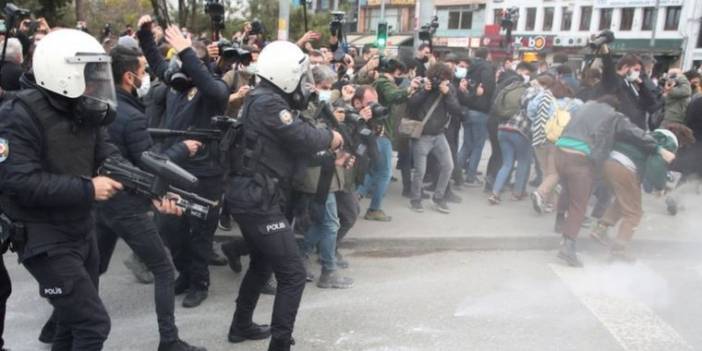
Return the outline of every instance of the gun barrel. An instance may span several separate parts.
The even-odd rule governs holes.
[[[156,154],[152,152],[147,151],[142,154],[141,158],[144,168],[153,173],[157,176],[166,179],[169,184],[174,183],[178,185],[182,185],[188,188],[194,186],[198,183],[198,179],[193,175],[176,164],[172,162],[167,158]]]
[[[206,129],[184,130],[176,130],[156,128],[149,128],[148,131],[152,138],[157,139],[163,139],[170,138],[179,137],[203,141],[219,140],[222,136],[222,132],[217,129]]]

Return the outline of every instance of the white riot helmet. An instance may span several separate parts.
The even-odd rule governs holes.
[[[276,41],[264,47],[260,54],[256,63],[257,75],[262,79],[272,84],[291,97],[293,107],[297,109],[305,109],[309,100],[314,84],[311,72],[309,68],[309,59],[296,44],[286,41]]]
[[[37,86],[60,95],[74,99],[85,97],[90,100],[92,105],[107,104],[113,111],[116,106],[116,97],[111,66],[111,59],[97,40],[83,31],[71,29],[62,29],[50,33],[38,43],[33,56],[33,70]]]

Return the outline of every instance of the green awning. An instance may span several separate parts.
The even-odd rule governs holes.
[[[656,39],[654,47],[651,47],[650,39],[618,39],[609,45],[610,49],[620,52],[625,51],[650,52],[659,53],[680,53],[682,50],[683,39]]]

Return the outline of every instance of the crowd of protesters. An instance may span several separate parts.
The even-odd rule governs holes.
[[[329,43],[320,43],[320,33],[308,32],[296,43],[310,58],[316,98],[300,116],[318,127],[340,124],[353,137],[361,124],[369,128],[363,152],[336,162],[324,199],[318,200],[322,167],[309,164],[295,181],[293,208],[287,210],[295,220],[295,231],[302,236],[300,254],[306,257],[308,282],[316,279],[309,263],[317,253],[323,269],[316,283],[321,288],[350,288],[354,281],[337,273],[350,264],[339,252],[338,244],[351,230],[365,206],[364,220],[393,222],[384,200],[386,196],[404,196],[411,210],[422,213],[426,202],[439,213],[450,214],[452,203],[461,203],[462,196],[483,197],[486,205],[499,206],[507,197],[513,201],[530,200],[532,209],[541,215],[554,214],[555,231],[564,237],[557,256],[573,267],[582,265],[576,253],[576,240],[583,227],[597,240],[611,249],[613,259],[633,260],[627,248],[642,217],[642,191],[666,192],[671,170],[683,173],[683,183],[702,173],[702,74],[695,70],[684,72],[674,66],[660,73],[653,58],[611,51],[604,45],[592,53],[594,60],[585,66],[573,67],[567,56],[558,54],[550,62],[523,62],[511,57],[497,63],[487,49],[474,49],[471,54],[453,53],[439,56],[428,43],[420,44],[411,59],[390,56],[372,44],[351,48],[334,36]],[[136,56],[146,67],[143,73],[119,67],[120,76],[115,75],[118,93],[146,118],[149,127],[170,127],[192,104],[199,113],[217,113],[237,117],[248,95],[257,88],[256,59],[266,44],[264,33],[253,34],[249,22],[229,42],[248,55],[246,60],[228,61],[221,54],[222,46],[203,37],[195,38],[184,28],[160,28],[155,22],[147,33],[140,22],[136,32],[128,28],[121,35],[101,37],[107,52],[117,56]],[[209,276],[206,267],[191,268],[197,263],[228,265],[240,273],[242,256],[251,253],[245,242],[237,238],[222,244],[223,258],[213,248],[214,225],[190,225],[190,230],[208,232],[200,242],[189,244],[208,247],[205,257],[172,236],[181,229],[160,233],[176,264],[175,294],[189,293],[183,305],[194,308],[206,299]],[[21,88],[22,76],[32,70],[32,52],[39,41],[53,29],[43,19],[33,33],[25,22],[20,24],[15,38],[9,38],[0,80],[4,100]],[[171,92],[175,87],[163,79],[169,60],[182,61],[182,66],[203,65],[198,77],[188,68],[192,84],[176,94],[184,94],[183,105],[175,105]],[[142,264],[151,259],[134,256],[127,263],[142,283],[174,278]],[[221,198],[221,173],[204,173],[212,183],[208,196]],[[225,209],[217,220],[221,230],[230,231],[235,225]],[[183,153],[193,155],[204,146],[197,140],[184,140]],[[395,174],[399,174],[402,194],[388,193]],[[183,225],[158,216],[159,229]],[[193,61],[181,54],[185,47],[193,47]],[[387,116],[375,116],[378,104],[388,109]],[[617,237],[610,238],[607,229],[618,226]],[[596,204],[588,216],[590,197],[596,197]],[[276,290],[273,278],[266,287],[270,294]],[[101,254],[110,257],[114,242]],[[467,189],[481,187],[486,195]],[[202,94],[203,106],[197,105],[198,94]],[[204,274],[198,282],[190,276]],[[490,156],[484,158],[488,141]]]

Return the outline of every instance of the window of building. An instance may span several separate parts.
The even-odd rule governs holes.
[[[554,8],[552,7],[547,7],[543,9],[545,10],[544,11],[543,31],[552,31],[553,29],[554,13]]]
[[[609,8],[610,9],[601,9],[600,11],[600,15],[599,30],[601,30],[610,29],[612,21],[612,19],[613,9]]]
[[[401,31],[401,16],[400,12],[398,8],[388,8],[385,12],[385,20],[392,31]],[[374,9],[370,11],[370,14],[367,18],[367,22],[369,31],[376,31],[378,23],[380,20],[380,9]]]
[[[472,29],[473,12],[469,10],[461,8],[454,9],[449,9],[448,12],[449,16],[448,25],[447,29]]]
[[[624,31],[628,31],[632,30],[633,24],[633,20],[635,8],[622,8],[621,11],[620,30]]]
[[[568,6],[562,8],[562,10],[561,31],[570,31],[571,29],[572,24],[573,12]]]
[[[579,29],[581,31],[589,31],[590,29],[592,14],[592,7],[590,6],[583,6],[585,7],[581,7],[581,13]]]
[[[699,34],[698,35],[697,48],[702,48],[702,26],[700,26]]]
[[[450,13],[449,11],[448,29],[458,29],[460,24],[460,18],[461,12],[457,11],[451,11]]]
[[[502,17],[502,9],[495,9],[494,12],[494,24],[498,24],[501,25]]]
[[[536,8],[527,8],[526,11],[526,21],[525,30],[528,31],[533,31],[535,28],[536,12]]]
[[[655,13],[655,8],[651,7],[647,7],[643,9],[642,27],[641,30],[646,31],[652,31],[654,22],[653,18]]]
[[[678,25],[680,21],[681,11],[681,6],[677,6],[673,7],[666,7],[666,16],[664,30],[669,31],[673,31],[678,29]]]

